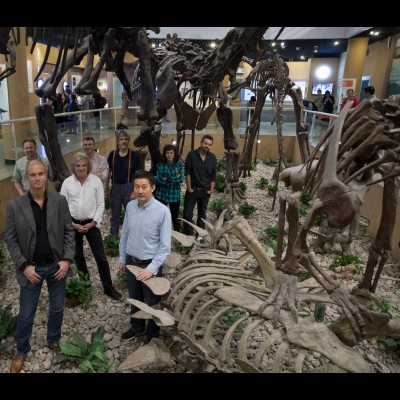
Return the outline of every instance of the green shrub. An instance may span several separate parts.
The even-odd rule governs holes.
[[[276,158],[270,157],[263,161],[264,164],[268,166],[274,166],[278,164],[278,159]]]
[[[111,206],[111,202],[109,196],[105,196],[105,210],[109,210]]]
[[[217,159],[217,165],[216,169],[218,173],[220,173],[225,174],[226,170],[226,158],[224,157]]]
[[[105,251],[107,255],[113,256],[117,256],[119,253],[119,239],[117,236],[113,235],[109,235],[105,237],[103,241],[104,241]]]
[[[6,251],[4,245],[2,244],[0,244],[0,266],[3,263],[6,255]]]
[[[392,303],[389,301],[385,299],[379,294],[376,295],[378,302],[373,300],[372,303],[372,309],[375,311],[382,313],[388,314],[391,320],[393,316],[390,312],[391,307],[392,309]]]
[[[334,256],[333,260],[330,266],[329,267],[330,270],[334,270],[338,267],[340,266],[344,266],[352,264],[357,266],[362,263],[362,260],[356,255],[345,253],[339,256]]]
[[[87,343],[83,335],[79,332],[74,332],[74,340],[71,342],[60,342],[60,353],[53,358],[52,364],[71,362],[79,362],[80,371],[87,373],[92,372],[111,372],[114,368],[114,362],[108,364],[105,354],[106,346],[103,338],[104,334],[104,329],[101,325],[91,336],[91,342]]]
[[[251,169],[252,171],[256,171],[257,167],[259,161],[257,160],[255,160],[251,165]]]
[[[209,207],[208,207],[210,211],[217,213],[215,214],[220,214],[227,206],[226,202],[222,199],[218,198],[215,198],[210,202]]]
[[[274,184],[269,184],[267,187],[268,192],[270,195],[274,194],[278,191],[278,187]]]
[[[231,310],[226,313],[223,317],[223,318],[225,325],[229,327],[233,325],[238,320],[246,315],[246,311],[238,307]],[[244,332],[244,328],[242,324],[239,324],[235,330],[235,333],[242,333]]]
[[[125,274],[126,273],[123,273],[119,271],[118,271],[116,275],[116,278],[119,283],[124,284],[127,282],[127,278]]]
[[[269,185],[269,183],[268,179],[264,177],[259,177],[261,178],[257,181],[256,182],[256,187],[260,189],[267,189]]]
[[[89,308],[92,297],[92,289],[90,280],[87,274],[82,273],[84,272],[78,271],[79,278],[75,278],[69,279],[66,288],[66,299],[77,299],[85,308]]]
[[[278,236],[279,229],[277,225],[273,226],[271,226],[264,229],[264,233],[266,237],[272,239],[276,240]]]
[[[216,188],[217,192],[221,192],[220,193],[224,192],[225,188],[227,187],[227,183],[225,177],[225,175],[219,174],[217,174],[216,181]]]
[[[15,334],[17,323],[17,317],[12,315],[11,309],[11,305],[9,305],[4,308],[0,308],[0,340],[10,335],[11,335]]]
[[[302,273],[298,276],[299,282],[302,282],[312,277],[312,275],[307,271]]]
[[[244,181],[240,181],[238,185],[239,187],[242,191],[246,191],[247,189],[247,185]]]
[[[249,216],[255,212],[256,212],[257,208],[247,202],[243,202],[239,207],[239,211],[242,215],[247,216]]]

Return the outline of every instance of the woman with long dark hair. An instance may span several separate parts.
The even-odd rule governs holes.
[[[162,203],[169,206],[171,214],[173,226],[175,231],[180,231],[180,224],[178,220],[180,204],[180,195],[181,189],[180,187],[184,177],[184,170],[179,158],[179,154],[175,145],[168,144],[164,146],[162,154],[162,161],[157,165],[156,178],[156,187],[155,198]]]

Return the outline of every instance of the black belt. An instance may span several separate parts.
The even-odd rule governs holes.
[[[206,192],[210,190],[210,188],[203,188],[197,187],[193,187],[191,188],[195,191],[204,192]]]
[[[75,220],[77,219],[72,218],[72,221],[76,224],[85,225],[92,222],[93,220],[94,219],[79,220]]]
[[[31,264],[44,264],[49,265],[54,263],[58,261],[53,257],[48,257],[48,258],[38,261],[40,260],[33,260],[33,263]]]
[[[138,259],[131,256],[130,257],[133,263],[149,263],[153,260],[152,259],[144,260]]]

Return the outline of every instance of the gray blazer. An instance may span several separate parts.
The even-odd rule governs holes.
[[[17,281],[21,286],[25,286],[28,280],[19,269],[24,262],[32,262],[33,257],[36,245],[36,225],[28,194],[27,193],[10,201],[7,206],[7,211],[5,237],[10,255],[16,267]],[[49,242],[56,260],[69,259],[73,260],[75,255],[75,235],[67,202],[64,196],[57,193],[47,193],[48,198],[47,205],[47,230]]]

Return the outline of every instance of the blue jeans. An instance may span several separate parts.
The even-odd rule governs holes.
[[[161,296],[155,295],[146,284],[136,280],[136,277],[126,268],[125,272],[128,282],[128,293],[130,298],[144,302],[149,306],[152,306],[159,303],[161,299]],[[160,329],[156,324],[153,319],[148,319],[147,327],[145,331],[145,320],[143,319],[131,317],[131,330],[137,333],[146,331],[147,338],[158,337]],[[141,263],[141,264],[133,262],[130,255],[126,255],[126,265],[136,265],[142,268],[146,268],[149,263]],[[131,315],[138,311],[138,307],[131,305]],[[156,276],[161,278],[162,274],[162,266],[161,266]]]
[[[59,342],[61,335],[61,327],[63,319],[66,282],[66,278],[59,280],[55,279],[54,274],[59,270],[59,264],[57,262],[50,264],[37,263],[35,267],[36,273],[40,275],[42,279],[39,283],[35,284],[29,282],[24,286],[20,286],[20,308],[17,326],[17,353],[26,355],[31,349],[30,342],[35,314],[37,309],[43,281],[46,280],[47,282],[49,297],[49,311],[47,329],[47,342],[51,344]]]

